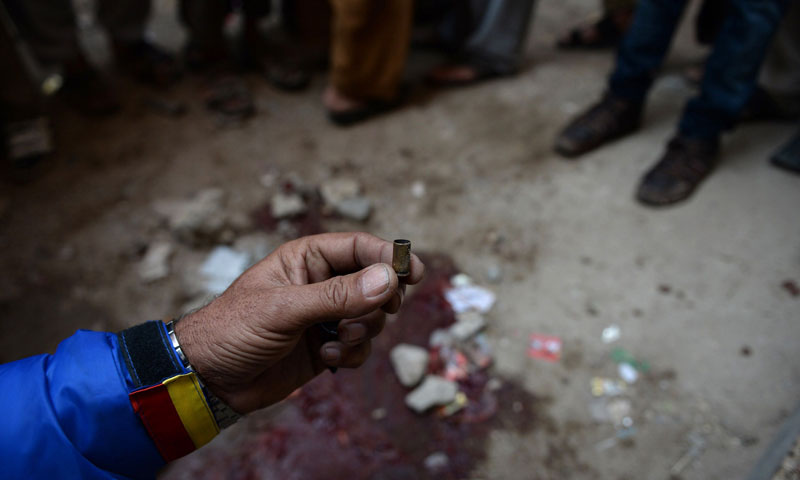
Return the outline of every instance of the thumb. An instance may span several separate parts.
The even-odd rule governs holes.
[[[292,287],[287,296],[290,312],[288,320],[297,327],[305,328],[320,322],[325,321],[359,317],[377,309],[390,300],[398,285],[398,279],[394,271],[387,264],[379,263],[352,274],[334,277],[322,282],[302,286]]]

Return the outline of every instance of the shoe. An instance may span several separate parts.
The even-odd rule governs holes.
[[[635,196],[641,203],[652,206],[662,206],[676,203],[688,198],[713,169],[715,165],[719,148],[717,141],[698,139],[693,139],[677,136],[670,141],[662,158],[643,176]]]
[[[606,143],[635,131],[640,125],[643,107],[642,103],[631,101],[606,94],[598,103],[572,121],[558,136],[555,145],[555,151],[566,157],[575,157],[588,152]]]

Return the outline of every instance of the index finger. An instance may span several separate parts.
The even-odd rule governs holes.
[[[297,240],[301,245],[309,272],[312,275],[321,268],[339,273],[348,273],[360,270],[375,263],[385,263],[391,265],[393,252],[393,244],[376,236],[361,232],[345,232],[314,235]],[[416,284],[421,280],[424,274],[424,265],[418,257],[412,253],[408,277],[403,280],[409,284]],[[314,282],[325,279],[311,278]]]

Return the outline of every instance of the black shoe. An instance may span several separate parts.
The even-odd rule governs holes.
[[[662,157],[643,177],[637,191],[636,196],[641,203],[652,206],[660,206],[673,204],[687,199],[713,169],[716,163],[717,154],[719,149],[717,141],[687,138],[678,136],[670,140]]]
[[[608,142],[626,135],[636,130],[640,124],[644,104],[616,97],[606,94],[601,101],[572,121],[559,135],[556,140],[555,147],[556,152],[566,157],[575,157],[590,151]]]

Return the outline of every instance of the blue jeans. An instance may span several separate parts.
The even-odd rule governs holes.
[[[706,62],[705,71],[699,94],[687,103],[678,127],[679,135],[716,141],[722,132],[731,128],[755,90],[758,71],[789,0],[730,0],[730,14],[724,21],[713,45],[713,50]],[[612,95],[642,103],[669,48],[673,36],[687,5],[688,0],[640,0],[631,26],[618,51],[616,67],[609,80],[609,91]]]

